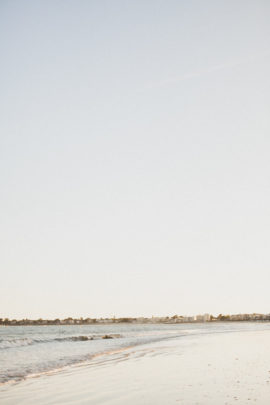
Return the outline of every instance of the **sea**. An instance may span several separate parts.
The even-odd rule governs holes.
[[[157,342],[167,342],[176,339],[190,339],[207,334],[228,333],[247,331],[270,330],[270,322],[216,322],[211,323],[169,324],[111,324],[77,325],[37,326],[0,326],[0,385],[10,384],[51,373],[57,373],[66,368],[76,365],[103,362],[109,359],[112,354],[119,353],[126,349],[134,348],[134,352],[146,344],[148,346]]]

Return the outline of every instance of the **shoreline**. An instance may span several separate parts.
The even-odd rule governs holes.
[[[263,331],[239,331],[232,333],[222,333],[186,336],[172,340],[148,344],[135,348],[128,348],[120,353],[115,353],[85,364],[76,365],[52,374],[26,380],[11,386],[0,387],[0,402],[4,405],[26,404],[53,405],[66,404],[71,405],[102,404],[115,405],[136,404],[155,405],[169,405],[177,403],[185,405],[208,405],[225,404],[229,405],[235,403],[242,404],[255,403],[261,405],[267,405],[270,397],[270,330]]]
[[[222,320],[200,321],[191,321],[171,322],[159,321],[135,322],[137,321],[131,322],[104,322],[82,323],[32,323],[4,324],[0,324],[0,327],[16,327],[20,326],[27,327],[50,326],[97,326],[120,325],[164,325],[195,324],[193,325],[202,324],[224,324],[229,323],[227,324],[242,323],[244,324],[249,323],[263,323],[265,324],[270,323],[270,319],[259,319],[257,320]]]

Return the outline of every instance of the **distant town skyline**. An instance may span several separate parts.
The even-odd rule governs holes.
[[[54,319],[47,319],[39,318],[34,320],[25,318],[20,320],[16,319],[0,318],[0,326],[12,326],[31,325],[35,326],[46,325],[81,325],[104,324],[113,323],[117,324],[126,323],[142,324],[157,323],[167,323],[171,324],[180,323],[189,323],[212,322],[243,322],[241,321],[252,322],[263,321],[270,322],[270,314],[262,314],[254,313],[252,314],[219,314],[218,316],[214,316],[211,314],[201,314],[193,316],[176,315],[163,317],[155,316],[149,317],[123,317],[119,318],[115,317],[107,318],[95,318],[87,317],[85,318],[81,317],[77,318],[69,317],[62,319],[58,318]]]
[[[106,317],[145,316],[174,314],[225,313],[268,313],[270,272],[269,240],[270,218],[269,158],[270,144],[270,56],[269,49],[270,27],[270,2],[264,0],[188,1],[89,1],[1,1],[0,8],[0,103],[1,109],[0,132],[0,270],[0,315],[18,319],[27,318]]]

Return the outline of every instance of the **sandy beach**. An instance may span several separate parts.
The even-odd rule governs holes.
[[[270,331],[251,331],[228,333],[218,333],[201,336],[192,336],[174,339],[168,342],[160,342],[149,345],[113,352],[104,356],[98,356],[91,362],[67,368],[61,371],[43,375],[36,378],[30,378],[16,384],[3,385],[0,389],[0,401],[2,405],[35,405],[64,404],[68,405],[105,404],[112,405],[141,404],[150,405],[185,404],[209,405],[226,404],[245,404],[254,403],[262,405],[270,404]]]

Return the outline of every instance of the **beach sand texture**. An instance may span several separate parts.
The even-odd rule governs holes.
[[[7,385],[0,388],[0,405],[50,405],[54,404],[77,405],[99,405],[103,404],[114,405],[160,405],[179,404],[190,405],[249,404],[254,403],[262,405],[270,405],[270,331],[252,331],[230,333],[219,333],[200,336],[185,337],[172,340],[120,351],[97,359],[88,364],[83,364],[67,368],[61,372],[29,379],[14,385]]]

